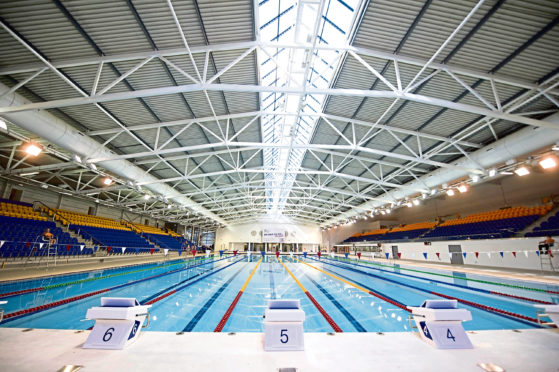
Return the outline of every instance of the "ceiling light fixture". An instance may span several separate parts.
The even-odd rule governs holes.
[[[527,166],[520,166],[514,170],[514,174],[515,173],[519,176],[524,176],[530,174],[530,171]]]
[[[409,201],[406,203],[407,207],[411,208],[413,206],[412,202]]]
[[[493,168],[488,171],[489,177],[493,177],[497,174],[497,170],[494,168]]]
[[[454,196],[454,194],[455,194],[453,189],[448,189],[450,190],[446,190],[448,191],[446,192],[448,196]]]
[[[143,200],[149,200],[150,199],[150,195],[146,194],[145,194],[143,198],[145,199]]]
[[[112,184],[113,182],[113,180],[111,178],[107,177],[103,180],[103,183],[108,186]]]
[[[25,152],[30,155],[32,156],[36,156],[40,154],[42,151],[42,150],[38,145],[31,143],[25,148]]]
[[[548,156],[539,161],[539,165],[544,169],[549,169],[553,168],[557,166],[557,160],[555,156]]]
[[[477,183],[480,179],[480,176],[478,175],[472,175],[471,178],[473,183]]]
[[[463,184],[459,186],[458,189],[460,193],[464,193],[468,191],[468,187],[464,184]]]
[[[7,131],[7,126],[5,122],[6,121],[0,120],[0,129],[5,130],[3,131]]]
[[[418,199],[414,199],[413,202],[414,205],[417,206],[421,203],[420,202]]]

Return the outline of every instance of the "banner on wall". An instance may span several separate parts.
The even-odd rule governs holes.
[[[283,243],[285,239],[284,231],[282,230],[272,229],[268,228],[263,230],[262,241],[262,242],[267,243]]]

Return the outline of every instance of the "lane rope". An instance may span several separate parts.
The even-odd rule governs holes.
[[[343,332],[339,326],[335,322],[316,300],[305,288],[295,276],[291,272],[283,262],[278,259],[279,262],[298,285],[305,294],[330,325],[334,330],[334,331],[338,333]]]
[[[240,299],[245,290],[252,278],[258,267],[262,261],[262,257],[258,262],[245,282],[238,293],[233,301],[228,308],[218,324],[214,330],[214,332],[221,332],[226,324],[233,311]]]

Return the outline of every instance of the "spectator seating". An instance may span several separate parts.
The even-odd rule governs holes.
[[[552,207],[552,205],[528,208],[526,207],[516,207],[497,210],[470,215],[466,217],[445,221],[422,237],[426,240],[434,238],[444,238],[449,240],[466,239],[478,239],[507,238],[512,236],[547,213]]]
[[[2,201],[4,202],[0,202],[0,216],[3,216],[19,218],[31,219],[43,221],[47,221],[47,217],[42,216],[37,212],[33,210],[31,204],[26,205],[26,203],[13,203],[6,201],[7,202]]]
[[[114,247],[115,251],[117,247],[138,248],[145,248],[149,249],[155,247],[145,239],[129,229],[123,229],[121,224],[121,228],[117,229],[93,226],[85,225],[70,225],[70,229],[71,229],[80,235],[85,239],[90,239],[97,245],[101,245],[107,247]]]
[[[559,212],[557,212],[552,216],[548,220],[544,222],[539,226],[535,227],[532,232],[527,233],[525,236],[528,237],[551,236],[555,236],[559,235]]]
[[[73,212],[61,209],[55,209],[56,214],[52,212],[52,210],[45,209],[44,211],[57,220],[65,224],[96,227],[101,228],[105,228],[117,230],[121,230],[130,231],[130,229],[118,222],[112,219],[103,217],[95,216]]]
[[[437,222],[421,222],[419,223],[410,224],[403,226],[394,228],[382,236],[382,241],[409,239],[409,240],[417,238],[426,232],[434,228],[437,224]]]
[[[46,256],[48,251],[46,244],[40,247],[41,239],[41,235],[46,228],[49,228],[51,232],[57,240],[55,247],[58,255],[66,256],[83,255],[88,255],[93,253],[92,249],[85,248],[81,251],[79,242],[68,234],[57,227],[55,223],[41,219],[22,218],[5,216],[0,216],[0,240],[5,242],[0,249],[1,256],[4,258],[10,258],[34,256]]]
[[[344,243],[350,243],[366,241],[376,241],[381,240],[383,239],[383,235],[387,233],[389,229],[377,229],[375,230],[368,231],[366,232],[361,234],[361,233],[354,234],[354,235],[344,241]]]
[[[152,226],[134,223],[133,226],[139,233],[150,241],[158,245],[163,248],[178,250],[184,247],[185,240],[178,234],[174,232],[174,236],[156,227]]]

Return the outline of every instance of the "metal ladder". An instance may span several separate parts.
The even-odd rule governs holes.
[[[545,252],[540,252],[539,256],[540,258],[540,262],[541,270],[544,271],[555,271],[552,261],[551,255],[549,253],[545,254],[543,253]],[[552,246],[548,249],[551,250]]]

